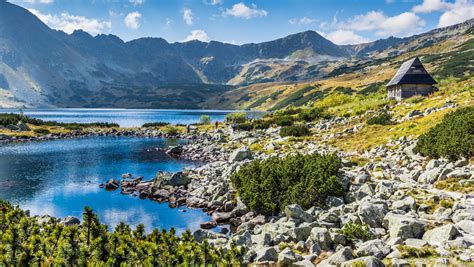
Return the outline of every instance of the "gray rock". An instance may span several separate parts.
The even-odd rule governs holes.
[[[159,188],[166,186],[184,186],[190,183],[191,182],[191,178],[190,178],[182,172],[178,172],[173,174],[166,172],[159,171],[156,175],[154,181],[154,185],[158,187]]]
[[[177,146],[173,146],[169,148],[166,152],[166,154],[176,157],[181,155],[183,151],[183,146],[179,145]]]
[[[349,261],[343,262],[341,265],[341,267],[352,267],[356,266],[375,267],[385,267],[385,266],[382,261],[381,262],[378,258],[371,256],[366,256],[368,257],[363,257],[354,259]]]
[[[284,210],[285,215],[289,218],[294,218],[292,219],[298,220],[302,222],[311,222],[313,221],[313,217],[308,213],[301,208],[298,204],[293,204],[285,207]]]
[[[449,240],[453,240],[459,233],[459,232],[453,224],[448,224],[426,231],[423,236],[423,240],[427,241],[430,245],[437,246],[435,245],[440,245]]]
[[[251,239],[253,244],[254,244],[259,248],[271,245],[272,240],[270,234],[266,233],[259,233],[261,234],[253,235],[252,235]]]
[[[265,248],[258,249],[256,252],[255,262],[269,262],[267,261],[276,262],[278,259],[278,254],[275,248],[271,247],[263,247]]]
[[[470,220],[463,220],[457,223],[456,222],[456,226],[461,230],[469,234],[474,235],[474,221]]]
[[[235,245],[239,246],[250,247],[252,244],[252,236],[249,230],[242,233],[242,234],[233,236],[232,239],[235,243]]]
[[[424,232],[425,225],[422,221],[403,215],[389,213],[384,219],[384,223],[388,229],[390,238],[399,238],[403,239],[414,238],[421,238]]]
[[[294,240],[292,241],[303,241],[307,240],[311,233],[312,228],[309,226],[302,226],[298,227],[293,227],[288,230],[285,234],[289,236]]]
[[[306,259],[296,262],[295,262],[291,265],[294,267],[313,267],[315,266],[310,260]]]
[[[332,242],[330,234],[327,228],[316,227],[311,230],[310,238],[313,242],[318,243],[322,250],[330,250],[332,245]]]
[[[297,261],[297,257],[295,253],[289,248],[288,247],[286,248],[278,254],[278,263],[282,266],[288,266]]]
[[[415,210],[416,208],[416,203],[415,199],[409,196],[401,200],[395,201],[394,201],[392,205],[392,209],[398,210],[402,210],[407,212],[411,210]]]
[[[105,187],[106,190],[111,191],[118,189],[119,185],[119,181],[116,180],[112,178],[106,182],[104,187]]]
[[[408,238],[410,239],[406,239],[404,243],[405,245],[416,248],[421,248],[427,245],[428,244],[425,240],[412,238]]]
[[[440,162],[437,159],[433,159],[429,161],[426,166],[426,170],[430,170],[440,166]]]
[[[353,259],[352,253],[352,249],[349,247],[343,247],[342,249],[338,250],[338,251],[321,262],[318,266],[322,266],[339,265],[345,262]]]
[[[344,204],[344,200],[340,198],[332,196],[329,196],[326,200],[326,202],[327,206],[332,207],[336,207],[340,206]]]
[[[441,168],[432,168],[434,169],[427,170],[420,175],[418,179],[418,181],[419,183],[432,184],[437,181],[440,175],[443,171],[443,169]]]
[[[80,224],[80,220],[77,218],[72,216],[68,216],[66,217],[59,222],[65,226],[69,226],[78,225]]]
[[[229,158],[229,161],[232,162],[237,162],[242,161],[247,159],[251,159],[253,158],[251,150],[247,147],[243,147],[241,148],[236,150],[232,152]]]
[[[385,201],[375,199],[363,200],[358,209],[358,213],[359,217],[362,222],[367,224],[372,227],[381,227],[382,225],[383,219],[388,212],[388,207]]]
[[[386,255],[390,253],[390,249],[385,245],[383,241],[379,239],[377,239],[373,240],[367,241],[359,245],[357,249],[356,248],[355,253],[358,257],[369,256],[373,256],[380,259],[384,258]]]
[[[396,188],[393,181],[382,181],[378,183],[375,190],[382,198],[387,199],[391,197],[396,190]]]

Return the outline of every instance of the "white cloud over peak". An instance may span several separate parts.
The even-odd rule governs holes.
[[[129,2],[135,6],[141,5],[143,4],[145,0],[129,0]]]
[[[209,42],[210,40],[210,39],[206,32],[202,30],[193,30],[183,41],[183,42],[187,42],[193,40],[198,40],[204,42]]]
[[[370,11],[365,14],[356,16],[344,22],[337,23],[337,27],[344,30],[365,31],[375,31],[375,34],[381,37],[385,37],[393,35],[401,36],[405,36],[417,33],[426,25],[425,21],[414,13],[410,12],[405,12],[391,17],[387,16],[381,11]]]
[[[459,23],[474,18],[474,3],[469,0],[457,0],[450,9],[443,13],[439,18],[438,27],[444,27]]]
[[[250,6],[245,5],[243,2],[239,2],[241,3],[234,4],[231,9],[226,9],[223,13],[224,16],[232,16],[240,18],[249,19],[256,17],[264,17],[268,15],[268,11],[261,9],[259,10],[255,4],[251,4]]]
[[[429,13],[434,11],[438,11],[445,10],[452,8],[453,4],[451,3],[446,2],[442,0],[423,0],[422,4],[414,6],[412,9],[413,12],[418,13]]]
[[[301,18],[293,18],[288,21],[290,24],[295,25],[307,25],[312,24],[316,22],[316,19],[312,19],[305,16]]]
[[[317,32],[322,35],[322,36],[336,44],[340,45],[355,44],[365,43],[369,41],[363,37],[357,34],[350,30],[337,30],[329,33],[321,32]]]
[[[124,19],[125,26],[130,29],[138,29],[140,26],[140,19],[142,15],[138,12],[137,11],[127,14],[127,15]]]
[[[39,11],[35,9],[28,9],[28,10],[51,28],[61,30],[69,34],[70,34],[75,30],[83,30],[92,34],[97,34],[109,31],[113,24],[109,21],[103,21],[96,19],[79,16],[72,15],[67,12],[63,12],[59,15],[55,14],[44,14]]]
[[[187,25],[192,25],[193,23],[193,14],[191,9],[185,8],[183,11],[183,19]]]
[[[222,0],[203,0],[204,3],[208,5],[215,5],[222,4]]]

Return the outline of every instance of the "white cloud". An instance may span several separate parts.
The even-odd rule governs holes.
[[[192,25],[193,23],[193,14],[191,9],[185,8],[183,11],[183,19],[187,25]]]
[[[220,0],[203,0],[204,3],[208,5],[215,5],[222,4],[222,1]]]
[[[439,11],[451,9],[453,5],[452,3],[449,3],[442,0],[423,0],[422,4],[414,6],[412,9],[413,12],[418,13],[429,13],[435,11]]]
[[[468,0],[457,0],[451,8],[451,9],[443,13],[439,18],[438,27],[444,27],[463,22],[469,19],[474,18],[474,5],[472,1]]]
[[[252,4],[250,7],[246,5],[242,2],[236,4],[234,4],[231,9],[226,9],[223,13],[224,16],[232,16],[240,18],[249,19],[256,17],[264,17],[268,15],[267,11],[262,9],[258,10],[256,5]]]
[[[53,0],[23,0],[23,2],[31,4],[39,3],[42,4],[51,4],[55,1]]]
[[[322,36],[336,44],[340,45],[355,44],[365,43],[369,41],[361,36],[349,30],[337,30],[327,34],[323,32],[319,32]]]
[[[133,4],[135,6],[142,5],[144,2],[144,0],[129,0],[129,2]]]
[[[305,16],[301,18],[293,18],[288,21],[290,24],[295,25],[307,25],[312,24],[316,22],[316,19],[312,19]]]
[[[405,12],[395,16],[387,17],[382,11],[370,11],[363,15],[358,15],[345,22],[337,23],[337,29],[360,31],[375,31],[375,34],[382,37],[386,37],[392,35],[405,36],[419,32],[426,24],[424,20],[423,20],[414,13],[410,12]]]
[[[183,42],[187,42],[193,40],[198,40],[204,42],[209,42],[210,40],[210,39],[205,31],[201,30],[193,30],[183,41]]]
[[[97,34],[102,33],[111,29],[112,25],[111,21],[101,21],[97,19],[85,18],[87,17],[71,15],[67,12],[64,12],[58,15],[54,14],[43,14],[39,11],[35,9],[27,9],[32,13],[51,28],[61,30],[69,34],[71,34],[75,30],[81,29],[92,34]]]
[[[134,29],[138,29],[140,26],[140,21],[139,21],[142,15],[138,12],[136,11],[130,13],[124,18],[124,22],[127,28]]]

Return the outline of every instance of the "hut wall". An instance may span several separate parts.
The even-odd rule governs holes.
[[[404,84],[402,85],[401,86],[401,98],[406,98],[411,97],[415,95],[421,95],[426,96],[432,93],[433,93],[433,88],[431,85],[423,84]]]

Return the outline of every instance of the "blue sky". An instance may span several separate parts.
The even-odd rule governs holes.
[[[403,37],[427,31],[434,28],[455,24],[474,17],[474,0],[320,0],[174,0],[8,0],[11,2],[27,8],[49,26],[70,33],[75,29],[82,29],[94,35],[102,33],[107,34],[114,34],[127,41],[142,37],[161,37],[171,42],[180,42],[195,39],[203,41],[215,40],[225,42],[239,44],[272,40],[291,34],[307,30],[315,30],[337,44],[361,43],[391,36]]]

